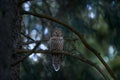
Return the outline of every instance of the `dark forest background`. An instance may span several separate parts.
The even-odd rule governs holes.
[[[44,14],[44,15],[52,17],[65,23],[71,26],[77,31],[82,34],[82,35],[85,39],[92,47],[98,51],[104,60],[110,67],[114,73],[117,79],[118,80],[120,79],[120,1],[118,0],[32,0],[30,1],[26,1],[22,6],[23,10],[36,13],[39,14]],[[93,67],[76,59],[71,57],[65,56],[62,57],[62,63],[61,68],[58,72],[54,71],[54,70],[51,63],[51,55],[42,54],[38,53],[33,53],[25,60],[21,63],[20,70],[20,79],[23,80],[104,80],[100,73]],[[64,37],[65,41],[64,46],[64,51],[70,52],[71,54],[79,56],[83,56],[88,59],[96,63],[103,71],[109,78],[111,80],[112,80],[112,78],[104,67],[95,55],[92,54],[82,43],[78,36],[62,25],[56,23],[52,21],[45,19],[26,14],[21,18],[23,18],[22,23],[22,31],[21,35],[22,38],[21,43],[23,47],[23,49],[32,50],[34,47],[37,41],[41,40],[42,42],[38,48],[36,49],[39,50],[48,50],[48,41],[51,35],[52,30],[56,27],[58,27],[62,29],[64,33]],[[32,38],[32,39],[24,36],[26,35]],[[24,56],[24,53],[20,54]]]

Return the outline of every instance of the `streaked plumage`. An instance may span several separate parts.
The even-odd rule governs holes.
[[[63,51],[63,47],[64,41],[62,31],[60,28],[55,28],[49,41],[50,51]],[[62,54],[60,53],[58,54],[52,54],[52,64],[56,72],[57,71],[60,69],[61,62],[61,58]]]

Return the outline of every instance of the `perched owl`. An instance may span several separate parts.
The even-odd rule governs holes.
[[[62,31],[60,28],[55,28],[49,41],[49,45],[50,51],[61,51],[62,52],[63,51],[63,47],[64,41]],[[52,64],[56,72],[57,71],[60,69],[61,62],[61,59],[62,53],[57,53],[59,54],[52,54]]]

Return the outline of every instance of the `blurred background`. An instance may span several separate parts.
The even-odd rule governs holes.
[[[111,68],[115,74],[117,78],[117,80],[120,80],[120,1],[118,0],[31,0],[33,1],[28,1],[23,4],[22,6],[25,11],[28,11],[49,16],[50,16],[65,23],[66,23],[71,26],[80,33],[81,33],[88,43],[99,52],[101,53],[101,55],[105,61]],[[39,53],[33,53],[22,63],[21,64],[21,69],[20,76],[21,80],[104,80],[100,73],[93,67],[76,59],[71,57],[65,56],[62,57],[61,69],[57,72],[53,69],[51,62],[51,54],[47,55]],[[62,25],[55,23],[49,20],[44,19],[32,16],[33,15],[25,15],[23,16],[22,27],[22,33],[28,36],[30,36],[33,40],[26,38],[23,34],[22,37],[22,45],[24,49],[31,50],[33,49],[37,42],[37,41],[41,40],[42,42],[37,50],[48,50],[48,41],[51,35],[52,30],[56,27],[60,27],[63,31],[65,41],[64,46],[64,51],[70,52],[71,54],[79,56],[83,56],[99,65],[99,66],[110,79],[111,80],[113,79],[109,76],[109,74],[95,55],[87,49],[85,47],[77,36]],[[20,55],[24,55],[26,53],[24,53]]]

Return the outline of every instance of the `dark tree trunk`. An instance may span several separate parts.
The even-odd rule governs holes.
[[[20,24],[21,24],[20,8],[17,6],[18,0],[0,0],[0,80],[19,80],[19,66],[20,68],[19,64],[13,67],[11,67],[11,64],[15,61],[17,61],[18,57],[18,55],[15,55],[15,49],[18,49],[19,48],[19,44],[18,44],[20,41],[20,33],[19,35],[21,28],[20,30],[21,26]]]

